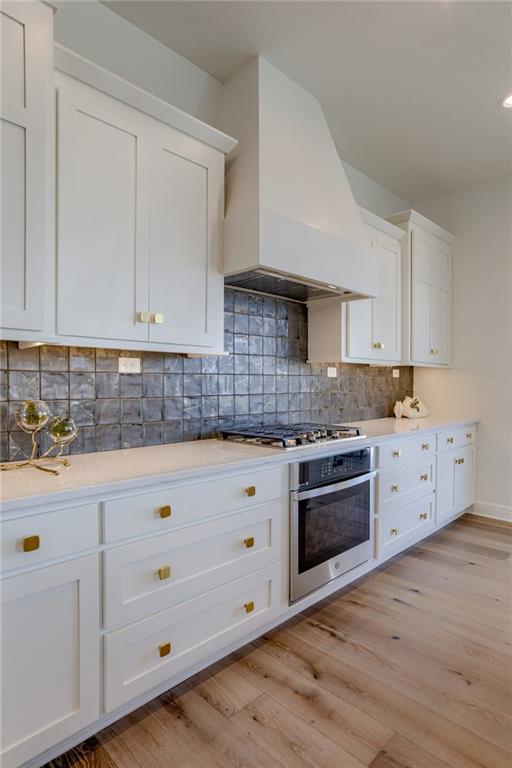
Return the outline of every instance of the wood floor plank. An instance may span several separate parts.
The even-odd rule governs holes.
[[[512,675],[512,625],[510,601],[512,581],[512,524],[467,515],[352,585],[300,614],[294,619],[122,719],[46,766],[46,768],[506,768],[512,766]]]

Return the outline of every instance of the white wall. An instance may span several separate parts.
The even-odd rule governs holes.
[[[343,161],[344,168],[351,188],[357,203],[376,214],[385,218],[390,216],[395,213],[410,209],[412,206],[403,199],[393,193],[357,169]]]
[[[415,369],[415,392],[435,414],[460,416],[475,415],[481,419],[478,438],[477,481],[476,497],[481,511],[512,518],[512,178],[478,186],[418,205],[419,211],[455,234],[453,278],[454,303],[453,310],[453,335],[454,365],[452,370]]]
[[[57,9],[54,22],[55,38],[57,42],[110,71],[202,120],[215,126],[222,84],[186,59],[160,43],[95,0],[78,1],[64,0],[51,1]]]

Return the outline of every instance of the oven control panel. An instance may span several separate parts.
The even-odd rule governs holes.
[[[298,490],[346,480],[372,470],[372,448],[366,448],[356,451],[348,452],[302,462],[298,466]]]

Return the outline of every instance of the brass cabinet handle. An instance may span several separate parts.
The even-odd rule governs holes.
[[[399,533],[399,528],[391,528],[390,530],[390,534],[394,536],[398,535]]]
[[[473,432],[470,432],[466,433],[466,438],[469,440],[471,440],[473,436],[472,433]]]
[[[392,455],[393,457],[398,458],[401,456],[402,452],[401,450],[393,450]]]
[[[256,487],[254,486],[250,486],[244,489],[244,491],[245,495],[249,497],[254,497],[256,494]]]
[[[164,505],[158,509],[158,513],[160,518],[164,519],[170,517],[172,513],[172,509],[170,505]]]
[[[447,437],[447,443],[452,444],[454,442],[454,438],[452,437]]]
[[[163,314],[161,313],[156,313],[151,316],[151,320],[149,321],[155,324],[163,324],[165,319]]]
[[[31,552],[40,549],[40,537],[37,535],[32,535],[34,536],[25,537],[22,542],[22,547],[24,552]]]
[[[379,350],[384,349],[384,344],[380,342],[374,342],[372,345],[373,349],[377,349]]]
[[[171,569],[169,565],[166,565],[159,568],[158,568],[157,572],[159,580],[163,581],[171,577]]]
[[[391,491],[394,492],[398,492],[399,490],[399,486],[398,484],[395,484],[391,485]]]
[[[424,450],[429,450],[430,446],[430,444],[428,443],[423,443],[421,447],[423,451]]]
[[[428,517],[428,513],[422,513],[419,515],[419,519],[422,520],[426,520]]]
[[[427,481],[429,478],[428,474],[421,474],[420,477],[420,481]]]
[[[164,657],[170,654],[171,652],[171,643],[168,642],[161,644],[158,647],[160,657]]]
[[[250,601],[245,603],[244,602],[244,607],[245,611],[247,614],[251,613],[254,609],[255,606],[254,601]]]
[[[142,323],[147,323],[151,322],[151,316],[149,312],[140,312],[136,313],[136,321]]]
[[[246,548],[248,548],[248,549],[253,547],[255,543],[254,537],[252,536],[244,538],[243,542]]]
[[[431,348],[431,354],[436,355],[440,354],[439,353],[439,349],[437,348]]]
[[[464,464],[465,460],[464,458],[456,458],[455,461],[455,463],[459,465]]]

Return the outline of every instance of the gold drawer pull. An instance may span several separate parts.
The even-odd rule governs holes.
[[[151,317],[150,313],[146,312],[138,312],[136,315],[136,321],[142,323],[148,323],[151,321]]]
[[[158,647],[160,657],[164,657],[170,654],[171,652],[171,643],[167,642],[167,643],[160,644]]]
[[[170,517],[172,513],[172,510],[170,505],[161,506],[158,510],[159,517],[163,519],[166,518]]]
[[[163,581],[171,577],[171,569],[169,565],[159,567],[157,572],[159,580]]]
[[[160,313],[156,313],[152,315],[151,323],[156,324],[163,324],[164,322],[164,315]]]
[[[399,528],[391,528],[390,530],[390,534],[394,536],[398,535],[399,533]]]
[[[254,497],[256,494],[256,487],[254,486],[250,486],[246,488],[245,488],[244,492],[246,496],[250,497]]]
[[[455,459],[455,463],[459,465],[464,464],[464,458],[457,458],[459,459]]]
[[[401,456],[402,452],[401,450],[393,450],[392,455],[394,456],[392,457],[398,458]]]
[[[248,549],[253,547],[255,543],[254,537],[252,536],[248,537],[246,537],[243,541],[244,544],[247,549],[248,547]]]
[[[25,537],[22,542],[23,552],[31,552],[40,549],[40,537],[37,535],[32,535],[34,536]]]
[[[399,486],[398,484],[394,484],[392,485],[391,486],[391,491],[394,492],[399,492]]]
[[[454,438],[452,437],[448,437],[447,439],[447,443],[452,444],[454,442]]]
[[[384,344],[380,342],[374,342],[372,345],[373,349],[377,349],[379,350],[384,349]]]
[[[419,515],[419,519],[422,520],[426,520],[428,517],[428,513],[422,513]]]
[[[439,353],[439,349],[437,348],[431,348],[431,354],[436,355],[440,354]]]
[[[421,447],[423,451],[424,450],[429,450],[430,446],[430,444],[428,443],[423,443]]]
[[[469,440],[471,440],[473,436],[472,432],[468,432],[467,434],[466,432],[466,438]]]
[[[244,607],[245,611],[247,614],[251,613],[254,609],[255,606],[254,601],[250,601],[245,603],[244,602]]]
[[[420,481],[428,481],[429,477],[428,474],[421,474],[420,477]]]

